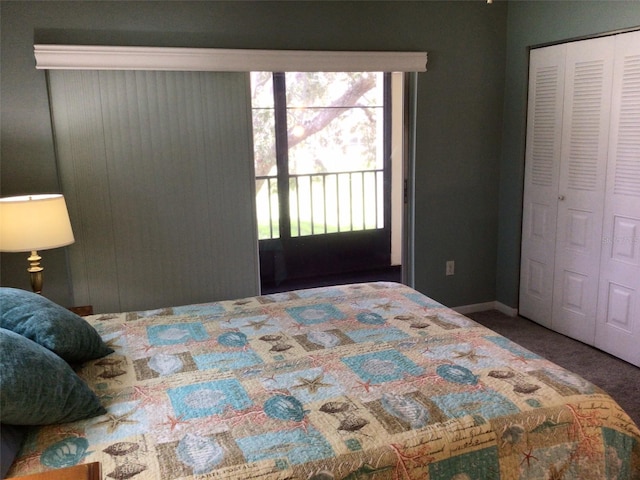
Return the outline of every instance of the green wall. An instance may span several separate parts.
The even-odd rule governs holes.
[[[503,129],[502,158],[500,168],[500,195],[496,299],[504,304],[515,307],[518,303],[519,273],[525,140],[528,69],[528,47],[636,27],[640,27],[640,1],[513,1],[509,2],[507,29],[507,44],[504,125]]]
[[[58,191],[58,186],[44,72],[34,69],[33,43],[104,44],[236,48],[356,50],[426,50],[429,54],[428,72],[419,74],[416,183],[416,288],[451,306],[491,301],[497,297],[495,287],[498,232],[498,204],[506,46],[507,2],[460,1],[290,2],[144,1],[30,2],[0,1],[1,43],[1,195]],[[64,248],[43,253],[46,278],[44,294],[61,303],[71,303]],[[2,254],[1,284],[28,288],[25,254]],[[445,277],[445,260],[456,260],[456,276]]]

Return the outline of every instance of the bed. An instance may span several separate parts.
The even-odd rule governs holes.
[[[256,297],[148,311],[94,315],[86,318],[112,353],[84,362],[74,371],[95,394],[105,411],[69,422],[31,428],[7,476],[12,477],[90,462],[101,462],[103,478],[143,480],[189,478],[226,479],[374,479],[628,479],[640,476],[640,430],[614,400],[599,388],[412,289],[398,283],[379,282],[309,289]]]

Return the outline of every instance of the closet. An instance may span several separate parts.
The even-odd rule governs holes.
[[[533,49],[530,53],[528,106],[526,139],[519,314],[549,328],[615,355],[640,367],[640,30]]]

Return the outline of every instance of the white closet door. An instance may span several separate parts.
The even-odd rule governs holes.
[[[566,45],[561,45],[532,50],[530,55],[529,102],[527,125],[526,163],[524,193],[521,272],[519,313],[547,327],[551,327],[551,314],[556,236],[557,198],[562,127],[562,118]]]
[[[562,140],[558,197],[558,216],[553,299],[552,326],[554,330],[589,344],[594,343],[602,235],[602,226],[608,145],[614,36],[567,44]]]
[[[604,214],[604,231],[595,346],[640,367],[640,31],[617,36],[614,70],[609,157],[606,191],[607,195]]]

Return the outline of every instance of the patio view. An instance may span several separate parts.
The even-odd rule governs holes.
[[[384,172],[384,73],[342,73],[324,72],[273,74],[269,72],[252,72],[251,79],[256,181],[256,199],[259,236],[260,240],[367,230],[384,228],[385,179]]]

